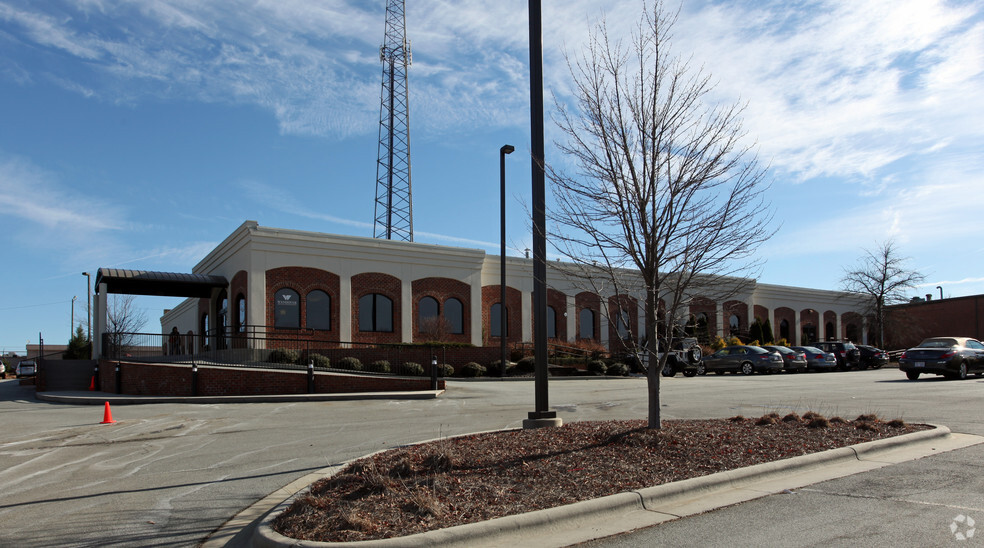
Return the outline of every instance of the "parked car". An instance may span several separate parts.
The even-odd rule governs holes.
[[[783,367],[785,371],[791,372],[806,371],[808,363],[804,352],[784,346],[772,345],[762,345],[761,348],[778,352],[782,356],[783,362]]]
[[[875,347],[868,345],[857,345],[860,355],[860,365],[861,369],[869,368],[878,369],[889,363],[890,359],[888,353]]]
[[[804,351],[807,362],[807,370],[813,371],[817,371],[821,370],[826,371],[833,370],[837,365],[837,361],[835,355],[831,352],[826,352],[819,348],[812,346],[792,346],[791,349]]]
[[[6,367],[3,361],[1,359],[0,361],[0,379],[6,379]]]
[[[691,377],[697,374],[701,361],[702,355],[702,351],[697,338],[679,338],[674,340],[673,347],[669,352],[662,374],[663,376],[672,377],[678,372],[682,372],[686,376]],[[660,340],[659,349],[660,355],[666,351],[666,346],[665,341]]]
[[[17,378],[27,377],[31,377],[36,375],[36,364],[34,360],[23,360],[18,363],[15,372]]]
[[[837,369],[846,370],[860,367],[860,352],[852,342],[848,341],[820,341],[812,344],[817,348],[834,354],[837,362]]]
[[[984,376],[984,344],[975,339],[964,337],[934,337],[923,340],[917,347],[906,350],[899,359],[899,367],[907,376],[911,380],[916,380],[922,373],[929,373],[939,375],[954,379],[965,379],[969,373],[974,373],[979,377]]]
[[[779,353],[756,346],[728,346],[708,356],[703,357],[699,374],[705,374],[710,371],[721,374],[727,371],[740,372],[745,375],[750,375],[756,372],[774,372],[781,371],[783,367],[783,358]]]

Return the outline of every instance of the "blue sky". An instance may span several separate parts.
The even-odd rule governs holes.
[[[0,0],[0,350],[22,352],[27,341],[65,344],[71,332],[71,297],[85,301],[85,272],[110,267],[186,272],[245,219],[269,226],[371,237],[375,186],[384,1],[327,0],[227,1]],[[748,102],[744,123],[763,161],[770,163],[771,199],[781,228],[759,252],[766,260],[760,282],[833,289],[862,253],[891,237],[928,280],[915,294],[957,296],[984,293],[984,3],[961,1],[684,1],[673,44],[716,79],[714,100]],[[518,149],[507,161],[510,253],[518,255],[531,243],[524,213],[530,190],[528,58],[526,1],[412,0],[407,4],[407,32],[413,47],[410,87],[415,240],[498,252],[498,148],[508,142]],[[566,99],[570,83],[563,51],[578,51],[592,24],[604,15],[613,33],[628,32],[639,15],[639,0],[544,2],[545,96]],[[153,332],[160,314],[175,300],[139,298]],[[546,161],[561,166],[566,162],[547,145]],[[559,137],[548,120],[547,139]],[[85,322],[81,305],[74,320]]]

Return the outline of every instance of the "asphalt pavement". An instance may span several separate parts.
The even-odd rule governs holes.
[[[533,384],[528,382],[449,382],[447,393],[430,400],[385,399],[352,401],[251,403],[159,403],[113,407],[116,424],[101,425],[101,407],[37,401],[31,389],[9,381],[0,382],[0,413],[5,417],[0,435],[0,493],[0,545],[73,546],[196,546],[240,511],[312,472],[385,448],[443,436],[519,426],[533,406]],[[594,542],[591,546],[658,545],[804,546],[823,545],[942,545],[947,542],[981,543],[984,534],[964,540],[974,528],[968,524],[984,520],[984,450],[980,445],[784,491],[751,501]],[[907,380],[895,369],[875,371],[742,377],[733,376],[663,379],[662,406],[665,419],[761,415],[772,410],[811,410],[850,417],[874,411],[883,417],[947,425],[953,432],[984,436],[981,408],[984,381]],[[641,379],[559,379],[550,383],[550,404],[565,421],[645,418],[645,380]]]

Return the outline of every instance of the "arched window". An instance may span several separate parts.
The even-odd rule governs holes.
[[[275,292],[274,297],[274,328],[300,328],[300,300],[297,292],[288,288],[284,288]]]
[[[374,293],[362,296],[359,300],[359,330],[362,332],[393,332],[393,307],[392,300],[384,295]]]
[[[199,339],[200,343],[200,349],[204,350],[208,348],[209,331],[210,327],[209,321],[209,317],[208,313],[204,313],[200,319],[199,329],[200,335]]]
[[[837,338],[835,333],[834,324],[831,322],[827,322],[825,325],[825,336],[827,340],[832,340]]]
[[[732,314],[729,319],[730,335],[735,336],[740,335],[740,319],[738,315]]]
[[[627,339],[631,337],[630,330],[630,326],[628,314],[625,310],[618,310],[615,320],[616,330],[618,337],[623,340]]]
[[[790,336],[789,323],[786,319],[780,320],[779,330],[780,334],[780,338],[785,339],[791,343],[789,344],[793,344],[793,341],[790,341]]]
[[[856,342],[860,340],[858,328],[856,324],[851,323],[846,326],[846,338],[851,341]]]
[[[216,343],[216,348],[221,349],[226,348],[226,340],[228,324],[229,310],[228,298],[225,290],[222,290],[219,295],[217,307]]]
[[[579,314],[579,327],[578,338],[585,339],[594,339],[595,329],[595,314],[593,310],[584,307]]]
[[[807,323],[802,326],[802,339],[805,344],[809,344],[817,342],[817,327],[811,323]]]
[[[238,294],[236,301],[236,332],[241,334],[246,332],[246,299],[242,294]]]
[[[490,310],[490,333],[492,337],[503,337],[501,326],[502,328],[502,320],[503,308],[500,303],[494,303]],[[508,324],[508,308],[505,309],[506,327],[506,331],[505,336],[508,336],[509,327]]]
[[[457,298],[448,298],[444,304],[444,317],[451,334],[460,334],[464,333],[463,326],[463,305]]]
[[[310,329],[327,330],[331,330],[331,298],[325,291],[319,290],[314,290],[307,294],[306,303],[306,327]]]
[[[556,312],[554,308],[550,306],[547,306],[547,324],[546,328],[547,332],[547,338],[557,338],[556,331],[557,333],[556,324]]]
[[[424,296],[418,303],[418,332],[432,332],[436,327],[439,320],[439,303],[435,298],[428,296]]]

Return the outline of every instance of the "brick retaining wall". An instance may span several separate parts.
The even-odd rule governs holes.
[[[308,393],[307,371],[290,371],[198,366],[198,396],[267,395]],[[120,389],[118,393],[133,395],[178,396],[193,396],[191,365],[149,364],[100,360],[100,387],[102,391],[117,393],[117,365],[120,370]],[[368,376],[315,372],[315,393],[338,393],[430,390],[430,377],[413,378]],[[444,389],[444,381],[438,379],[438,389]]]

